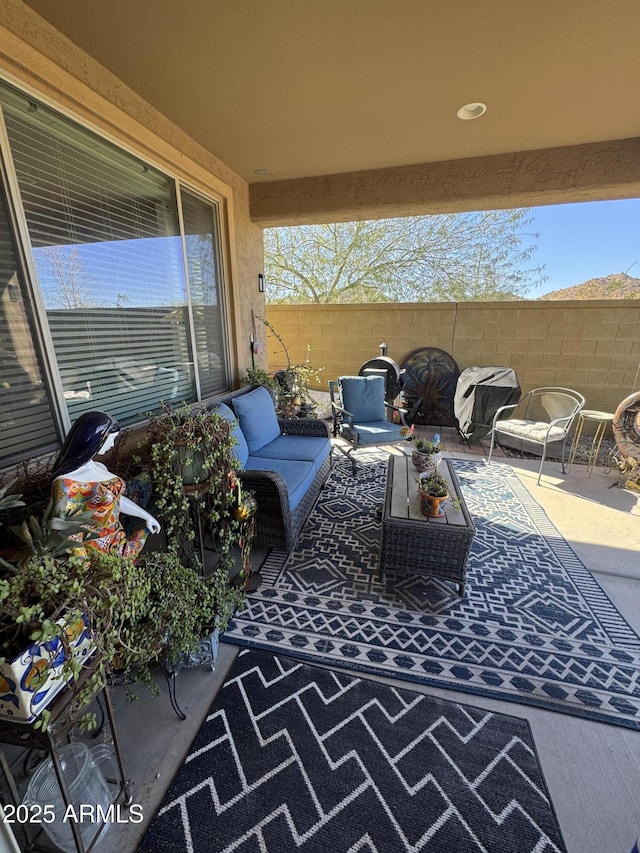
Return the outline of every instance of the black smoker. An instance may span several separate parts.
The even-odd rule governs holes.
[[[387,356],[387,343],[382,343],[379,347],[381,353],[379,357],[371,359],[363,364],[359,370],[359,376],[378,375],[382,376],[385,380],[385,401],[392,405],[401,392],[404,384],[403,376],[403,372],[395,361]]]

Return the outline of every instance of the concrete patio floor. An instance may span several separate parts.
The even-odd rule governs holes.
[[[640,832],[640,732],[521,705],[387,679],[380,680],[529,720],[568,853],[628,853]],[[575,464],[565,476],[557,462],[546,463],[541,485],[536,484],[539,461],[501,458],[496,461],[508,462],[629,623],[640,634],[640,494],[616,486],[618,473],[596,468],[589,479],[585,466]],[[164,687],[162,696],[155,700],[145,695],[136,703],[127,703],[120,689],[114,691],[117,720],[127,771],[133,781],[134,801],[142,806],[145,823],[112,825],[95,849],[100,853],[132,853],[179,765],[238,651],[238,647],[222,644],[214,673],[205,669],[184,671],[178,675],[178,700],[188,719],[181,722],[172,710]],[[460,445],[453,431],[441,430],[449,456],[485,456],[489,444]]]

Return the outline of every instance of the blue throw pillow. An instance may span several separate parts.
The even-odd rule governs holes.
[[[280,429],[272,397],[267,389],[263,387],[259,387],[245,394],[233,398],[233,406],[239,420],[240,426],[246,440],[250,454],[256,451],[277,438],[280,434]]]
[[[354,415],[354,422],[368,422],[385,420],[386,416],[384,401],[385,381],[382,376],[367,376],[361,377],[351,376],[347,377],[339,377],[339,383],[341,391],[342,403],[345,409]]]
[[[232,452],[235,456],[239,467],[243,468],[246,464],[249,454],[248,446],[244,435],[240,427],[238,420],[232,410],[226,404],[220,403],[215,405],[213,409],[214,413],[227,420],[232,424],[231,434],[236,440],[236,445],[232,448]]]

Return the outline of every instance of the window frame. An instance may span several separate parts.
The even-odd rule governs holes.
[[[191,349],[194,369],[195,406],[209,398],[202,396],[200,366],[198,359],[182,202],[182,192],[186,191],[210,207],[213,224],[213,248],[215,256],[216,291],[220,314],[223,373],[224,386],[219,393],[229,390],[233,380],[232,297],[230,293],[231,278],[228,274],[227,244],[229,235],[228,206],[224,194],[217,195],[212,189],[203,190],[190,180],[186,180],[162,164],[60,104],[5,74],[0,73],[0,85],[14,89],[21,96],[56,112],[64,119],[73,123],[79,130],[94,134],[118,149],[161,173],[172,183],[179,232],[182,272],[186,283],[187,329],[187,342]],[[42,365],[43,378],[49,397],[54,428],[60,442],[70,427],[71,420],[64,396],[63,386],[32,249],[31,239],[4,117],[3,105],[0,99],[0,180],[4,188],[16,253],[26,292],[28,320]],[[35,453],[20,453],[19,449],[11,457],[0,460],[0,470]],[[38,455],[54,451],[55,447],[47,446],[34,451]],[[136,426],[145,422],[143,417],[130,425]]]

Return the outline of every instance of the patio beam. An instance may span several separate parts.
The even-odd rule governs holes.
[[[640,197],[640,138],[619,140],[382,169],[250,184],[250,216],[255,224],[266,227],[387,218],[402,216],[535,206],[552,204]]]

